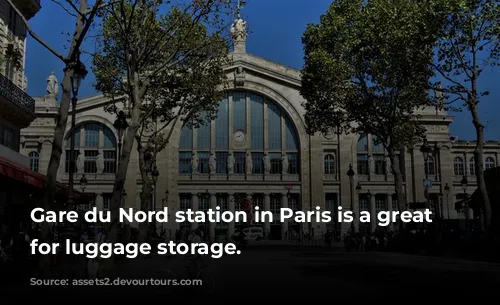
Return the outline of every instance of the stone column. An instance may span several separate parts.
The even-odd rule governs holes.
[[[288,236],[288,224],[289,220],[287,220],[281,223],[281,229],[282,239],[285,239],[285,235]],[[288,208],[288,198],[286,193],[281,195],[282,198],[281,203],[281,208]]]
[[[216,223],[210,222],[209,225],[209,233],[210,241],[214,242],[215,240],[215,231]],[[211,193],[210,196],[210,210],[211,208],[214,212],[216,210],[217,202],[216,195],[215,193]]]
[[[269,193],[265,193],[264,196],[264,211],[270,211],[270,195]],[[269,235],[270,231],[270,222],[267,218],[266,221],[264,223],[264,233],[266,237],[267,238],[269,239],[268,233]]]
[[[191,198],[191,210],[194,212],[198,211],[199,201],[198,193],[191,193],[192,197]],[[196,223],[191,223],[190,226],[193,229],[199,226],[198,225],[197,223]]]
[[[228,193],[228,207],[230,212],[234,214],[235,212],[235,201],[234,194],[232,193]],[[235,231],[235,223],[234,221],[228,223],[228,228],[229,240],[234,235]]]
[[[377,219],[375,201],[375,194],[372,194],[370,198],[370,212],[371,228],[371,232],[374,232],[376,228],[377,224]]]
[[[392,194],[386,194],[387,211],[389,211],[391,219],[392,222]],[[391,230],[395,229],[394,228],[394,224],[391,222],[388,227]]]

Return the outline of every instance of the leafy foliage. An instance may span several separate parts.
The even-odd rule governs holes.
[[[434,64],[434,69],[437,77],[443,79],[434,84],[435,88],[445,94],[448,106],[457,102],[468,108],[477,104],[482,96],[490,95],[488,91],[478,92],[475,82],[479,79],[486,68],[500,64],[500,41],[498,37],[500,30],[500,1],[494,0],[442,0],[442,2],[450,8],[450,12],[440,33],[440,39],[437,45]]]
[[[227,2],[221,1],[192,1],[186,5],[174,5],[171,1],[166,2],[147,0],[124,0],[116,4],[110,5],[103,17],[101,48],[93,60],[94,71],[97,79],[96,89],[112,97],[129,96],[127,106],[129,110],[140,104],[142,126],[146,126],[154,119],[167,124],[179,115],[192,124],[197,124],[212,118],[222,95],[219,86],[225,82],[225,74],[222,67],[228,60],[228,44],[222,33],[222,20],[217,12]],[[168,10],[162,15],[161,10]]]
[[[306,64],[303,73],[303,83],[302,94],[306,99],[306,121],[310,132],[327,132],[333,128],[351,132],[368,133],[376,135],[378,141],[387,149],[393,152],[412,145],[423,136],[425,130],[419,125],[417,109],[429,105],[431,101],[426,90],[431,75],[432,48],[436,38],[440,10],[431,2],[371,0],[338,0],[333,3],[317,25],[309,25],[303,37]]]

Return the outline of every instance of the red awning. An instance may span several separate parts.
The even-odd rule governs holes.
[[[10,160],[0,157],[0,175],[2,175],[20,182],[28,184],[40,189],[44,189],[46,181],[46,176],[32,170],[14,162]],[[84,193],[74,190],[73,191],[73,195],[76,202],[79,203],[89,202],[95,199],[95,194],[91,193]],[[69,196],[69,188],[67,185],[57,182],[56,189],[56,195]]]
[[[34,186],[38,188],[43,188],[45,184],[45,180],[46,180],[45,176],[39,173],[35,172],[16,163],[7,159],[0,157],[0,175],[2,175],[18,181],[26,183]]]

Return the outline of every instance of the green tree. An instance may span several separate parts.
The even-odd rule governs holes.
[[[93,61],[93,67],[97,80],[96,88],[117,101],[124,97],[123,108],[128,117],[129,125],[125,134],[113,192],[111,211],[113,217],[108,236],[114,238],[118,214],[133,143],[137,143],[142,183],[141,210],[147,210],[149,196],[152,191],[151,179],[148,174],[154,165],[157,155],[167,144],[171,133],[166,135],[162,132],[167,126],[175,124],[179,119],[194,126],[208,122],[214,117],[217,106],[222,96],[221,87],[225,82],[223,66],[227,64],[229,50],[227,41],[222,34],[227,27],[221,12],[231,4],[221,0],[199,0],[162,3],[161,1],[143,0],[122,0],[108,8],[104,16],[101,46]],[[141,235],[143,239],[147,231],[147,224],[141,224]],[[150,128],[153,123],[156,127]]]
[[[372,0],[337,0],[331,5],[319,24],[309,25],[303,37],[305,56],[301,92],[306,100],[306,122],[310,133],[335,130],[376,135],[376,144],[382,144],[391,160],[392,171],[395,179],[395,187],[400,211],[407,210],[403,189],[403,177],[400,167],[401,154],[408,148],[412,148],[423,138],[425,130],[418,122],[418,109],[430,105],[431,101],[426,91],[431,75],[432,47],[435,42],[435,27],[440,25],[435,21],[440,11],[432,2]]]
[[[484,125],[479,114],[479,103],[482,97],[488,95],[487,91],[482,92],[479,88],[480,78],[485,70],[500,63],[500,42],[498,38],[500,31],[500,1],[492,0],[443,0],[442,2],[451,7],[451,12],[446,18],[436,50],[435,60],[433,65],[437,77],[443,80],[436,83],[434,88],[444,93],[448,105],[459,103],[459,107],[465,108],[470,112],[473,124],[476,130],[476,148],[474,152],[477,184],[482,198],[487,236],[490,236],[491,222],[492,215],[490,202],[484,178]]]
[[[47,175],[44,198],[41,206],[46,210],[55,210],[53,204],[56,190],[57,174],[62,152],[62,147],[68,116],[69,107],[71,99],[71,79],[74,73],[75,69],[81,67],[80,62],[80,48],[84,40],[100,9],[107,5],[108,1],[102,0],[89,1],[87,0],[76,0],[52,1],[62,7],[65,12],[75,17],[75,24],[69,44],[66,56],[57,51],[57,48],[49,44],[36,34],[24,16],[15,5],[13,0],[7,0],[7,2],[14,10],[20,19],[24,24],[30,36],[39,43],[57,58],[64,63],[64,76],[61,83],[62,89],[62,94],[57,117],[52,144],[52,151],[47,171]],[[40,269],[40,276],[50,277],[50,256],[40,255],[39,267]],[[47,223],[42,223],[42,229],[40,238],[41,242],[50,242],[52,226]]]

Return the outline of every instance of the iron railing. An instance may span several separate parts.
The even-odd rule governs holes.
[[[0,73],[0,96],[1,96],[15,104],[24,110],[28,112],[33,115],[35,115],[35,100],[25,92],[13,83],[6,77]]]

